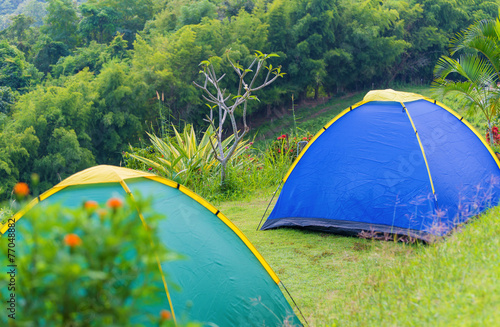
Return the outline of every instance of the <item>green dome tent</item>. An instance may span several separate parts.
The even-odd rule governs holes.
[[[280,326],[286,321],[294,325],[302,325],[279,288],[280,280],[256,249],[237,227],[218,210],[196,194],[179,184],[149,173],[118,167],[102,165],[90,168],[71,176],[36,198],[25,209],[14,216],[17,222],[29,209],[41,201],[48,204],[60,203],[64,206],[71,207],[81,206],[83,201],[92,200],[102,204],[112,196],[123,196],[140,192],[144,197],[153,196],[152,209],[166,216],[158,225],[159,238],[167,248],[185,256],[184,260],[161,262],[161,269],[171,282],[181,288],[170,287],[163,281],[165,289],[162,301],[146,308],[147,313],[157,314],[161,309],[170,308],[174,315],[186,317],[191,320],[223,326],[244,326],[248,325],[271,326]],[[0,226],[0,234],[7,232],[8,225]],[[252,300],[259,299],[263,305],[256,305]],[[142,228],[141,220],[136,223]]]

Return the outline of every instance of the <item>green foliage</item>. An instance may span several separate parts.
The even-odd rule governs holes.
[[[33,63],[36,68],[41,72],[46,74],[50,72],[52,68],[52,66],[56,64],[60,58],[68,55],[69,53],[66,43],[57,41],[54,41],[49,38],[43,38],[37,42],[38,43],[34,46],[34,50],[36,53],[33,59]]]
[[[12,46],[5,40],[0,42],[0,86],[6,86],[23,93],[26,92],[31,85],[36,83],[39,78],[37,70],[31,65],[25,61],[24,54],[16,48]]]
[[[30,16],[27,16],[23,14],[21,14],[11,17],[11,24],[6,28],[0,32],[0,38],[6,39],[12,45],[16,47],[23,52],[28,61],[32,62],[31,61],[36,44],[39,40],[40,34],[40,30],[32,26],[35,24],[35,19]]]
[[[218,162],[215,157],[213,147],[216,143],[216,135],[211,125],[204,131],[200,140],[198,142],[193,125],[186,125],[182,133],[179,133],[176,128],[172,125],[173,136],[162,139],[154,135],[148,134],[150,138],[152,145],[146,152],[131,148],[131,153],[125,153],[126,165],[130,168],[139,168],[135,159],[145,164],[149,170],[153,170],[163,176],[184,185],[191,186],[192,182],[193,176],[202,174],[205,176],[216,175],[218,166]],[[239,144],[235,151],[233,159],[233,166],[239,167],[238,157],[242,155],[248,146],[248,141],[239,142]],[[234,136],[228,136],[223,143],[223,147],[227,148],[234,138]]]
[[[187,5],[183,6],[180,11],[179,22],[180,26],[188,25],[192,25],[199,24],[204,17],[211,19],[217,18],[217,9],[216,5],[207,0],[203,0]]]
[[[89,129],[89,135],[92,141],[95,156],[98,162],[103,163],[116,163],[120,161],[121,157],[121,152],[124,150],[127,143],[133,142],[139,138],[143,129],[140,118],[142,113],[137,111],[137,94],[141,92],[142,85],[134,85],[133,77],[129,73],[129,68],[125,63],[111,62],[105,65],[101,72],[93,81],[92,86],[96,93],[97,98],[91,118],[92,124]]]
[[[91,152],[91,141],[87,132],[92,106],[91,98],[93,94],[89,89],[90,74],[83,72],[67,80],[64,87],[53,86],[46,88],[39,87],[33,91],[20,97],[13,110],[13,119],[8,122],[0,134],[0,142],[2,146],[0,152],[3,170],[2,186],[3,190],[11,189],[15,180],[28,181],[32,172],[37,172],[43,180],[42,188],[46,189],[68,176],[79,170],[90,167],[96,163]]]
[[[10,87],[6,86],[0,86],[0,113],[1,113],[5,114],[10,112],[11,105],[13,104],[14,100],[14,95]]]
[[[95,41],[98,43],[109,43],[117,31],[117,25],[120,23],[119,14],[113,7],[102,7],[92,3],[86,3],[79,7],[83,17],[79,24],[78,29],[79,33],[88,41],[86,42]]]
[[[115,60],[123,60],[129,58],[129,50],[127,50],[127,42],[121,34],[117,34],[109,44],[109,45],[97,43],[96,41],[92,41],[85,47],[75,49],[72,54],[61,59],[53,67],[51,72],[54,77],[69,76],[73,75],[86,68],[91,72],[98,74],[101,70],[105,63]]]
[[[124,39],[131,44],[135,39],[136,32],[144,28],[145,23],[153,17],[153,1],[149,0],[90,0],[80,6],[83,17],[78,26],[79,31],[84,38],[89,42],[93,40],[99,43],[106,43],[110,42],[117,32],[123,34]]]
[[[30,154],[36,153],[40,144],[40,140],[36,137],[34,127],[25,128],[21,133],[15,133],[10,130],[10,126],[6,126],[0,133],[0,173],[2,177],[0,180],[0,195],[3,199],[7,198],[11,190],[18,180],[28,181],[29,177],[25,175],[32,172],[32,163],[29,162]]]
[[[478,110],[483,114],[487,121],[488,127],[491,131],[492,122],[498,115],[498,108],[500,104],[500,89],[498,85],[500,78],[500,67],[499,63],[500,53],[500,17],[495,20],[486,20],[475,23],[452,40],[451,56],[461,51],[461,56],[458,60],[444,55],[437,63],[434,72],[436,78],[434,84],[442,95],[453,93],[463,95],[464,103],[471,111]]]
[[[167,251],[159,240],[156,231],[157,222],[162,216],[150,210],[150,202],[142,199],[136,195],[137,202],[128,197],[126,205],[122,207],[122,200],[116,199],[106,207],[98,208],[97,203],[87,202],[79,208],[71,209],[57,205],[49,206],[38,205],[32,209],[12,228],[0,240],[0,249],[5,266],[9,257],[7,253],[9,240],[13,240],[15,245],[16,274],[16,323],[29,325],[86,326],[118,325],[122,326],[143,325],[133,323],[134,319],[140,318],[157,325],[160,321],[160,315],[148,317],[143,310],[143,301],[160,300],[157,295],[164,294],[161,274],[158,268],[157,260],[164,261],[178,257]],[[0,281],[2,298],[10,298],[7,294],[7,286],[10,275],[2,274]],[[139,210],[147,222],[147,226],[142,226]],[[6,320],[5,314],[0,319]]]
[[[74,4],[71,0],[48,0],[47,15],[44,20],[44,24],[42,29],[53,41],[65,43],[70,49],[77,45],[79,41],[78,42],[77,28],[79,19],[78,18],[76,8]]]

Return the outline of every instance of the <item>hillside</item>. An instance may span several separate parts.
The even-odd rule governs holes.
[[[346,95],[361,94],[369,89],[395,88],[399,85],[429,85],[433,79],[432,72],[440,56],[448,54],[449,39],[478,19],[492,19],[498,15],[498,1],[451,2],[444,0],[429,1],[293,0],[256,1],[184,0],[92,0],[76,2],[69,0],[39,1],[2,1],[1,17],[10,21],[0,33],[0,165],[3,175],[0,181],[0,198],[5,199],[17,180],[30,182],[33,172],[40,176],[40,188],[45,190],[77,171],[99,164],[122,164],[128,147],[144,147],[148,142],[147,132],[159,134],[175,125],[178,130],[191,123],[198,133],[206,128],[207,104],[202,91],[192,83],[201,83],[200,63],[210,59],[223,88],[233,97],[238,88],[237,75],[229,64],[229,59],[248,67],[259,51],[271,55],[265,63],[266,68],[279,69],[281,76],[272,84],[258,91],[245,110],[251,117],[250,126],[259,139],[272,137],[281,131],[283,126],[295,126],[289,116],[292,96],[297,106],[295,119],[301,123],[301,129],[313,133],[320,127],[319,120],[330,106],[340,110],[348,103]],[[241,126],[243,110],[236,109],[235,119]],[[305,110],[321,103],[322,99],[332,99],[316,109]],[[263,74],[256,79],[257,84],[265,78]]]

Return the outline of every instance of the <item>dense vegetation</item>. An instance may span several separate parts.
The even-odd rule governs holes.
[[[202,1],[180,0],[92,0],[75,2],[70,0],[6,0],[0,6],[0,109],[0,196],[5,198],[16,181],[29,181],[32,173],[40,175],[41,189],[46,189],[72,173],[95,164],[121,164],[123,151],[130,145],[140,145],[146,131],[157,132],[164,124],[175,123],[181,129],[185,122],[206,129],[204,118],[207,111],[200,92],[191,82],[199,79],[199,63],[209,57],[216,58],[221,72],[227,71],[226,86],[230,87],[236,81],[222,55],[231,48],[231,59],[247,64],[256,50],[281,55],[269,61],[273,66],[282,65],[285,76],[259,95],[260,102],[253,102],[248,109],[253,116],[281,116],[292,95],[300,102],[306,99],[337,95],[367,88],[381,88],[398,83],[429,83],[432,79],[432,70],[439,56],[446,54],[449,37],[479,19],[496,17],[499,8],[495,1],[415,0],[362,1],[334,0],[255,0]]]

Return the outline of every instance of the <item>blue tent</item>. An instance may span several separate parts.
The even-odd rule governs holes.
[[[263,230],[281,227],[297,227],[330,232],[356,234],[362,231],[399,234],[425,239],[432,235],[442,236],[472,216],[498,203],[500,195],[500,162],[480,134],[460,115],[434,100],[415,94],[386,90],[369,92],[361,102],[346,109],[321,129],[305,148],[291,167],[284,179],[284,185],[274,209],[263,226]]]

